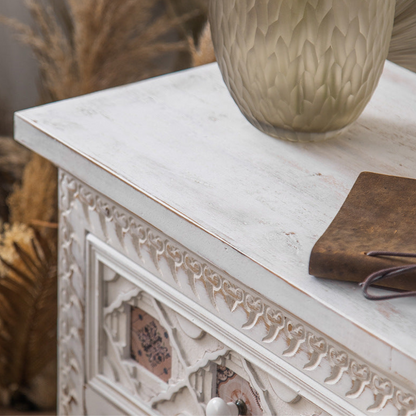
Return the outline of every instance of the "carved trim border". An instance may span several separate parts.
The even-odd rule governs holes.
[[[75,181],[68,181],[66,174],[60,174],[59,189],[59,207],[60,211],[59,230],[59,259],[58,292],[59,307],[58,312],[58,407],[58,415],[86,415],[84,399],[84,306],[85,288],[83,272],[83,265],[76,259],[83,258],[83,245],[76,237],[71,223],[74,203],[73,195],[78,187]]]
[[[213,307],[218,311],[216,296],[223,296],[232,313],[242,307],[249,317],[241,329],[249,331],[259,324],[266,326],[267,334],[261,341],[266,344],[272,343],[280,337],[285,337],[290,345],[283,351],[274,351],[278,356],[302,371],[313,372],[325,359],[331,368],[331,372],[323,382],[328,388],[339,383],[344,375],[350,378],[352,388],[344,394],[346,399],[358,399],[368,387],[374,395],[374,401],[361,411],[375,413],[382,410],[389,402],[396,408],[398,416],[409,416],[416,413],[416,396],[379,371],[370,367],[365,361],[351,353],[345,351],[334,341],[280,307],[259,296],[227,274],[217,271],[213,265],[191,252],[163,233],[65,172],[61,172],[60,182],[63,187],[69,187],[73,198],[81,202],[87,221],[89,221],[89,211],[98,212],[104,234],[107,235],[107,224],[113,224],[121,246],[125,246],[126,235],[131,236],[139,258],[143,249],[148,250],[157,269],[160,270],[159,264],[162,257],[167,261],[173,277],[177,284],[177,290],[181,291],[177,274],[180,268],[188,275],[188,282],[194,293],[194,301],[198,302],[199,295],[196,289],[196,281],[202,281],[207,294]],[[305,346],[310,354],[310,361],[302,367],[297,366],[292,360]]]

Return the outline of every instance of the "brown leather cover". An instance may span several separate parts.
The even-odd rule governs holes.
[[[309,273],[317,277],[348,281],[361,282],[370,274],[385,268],[407,264],[415,263],[415,259],[410,259],[387,257],[369,257],[364,254],[370,251],[382,251],[416,253],[416,180],[407,178],[390,176],[367,172],[361,173],[336,217],[314,247],[311,254],[309,268]],[[405,275],[389,278],[380,282],[380,286],[401,290],[416,290],[416,272]]]

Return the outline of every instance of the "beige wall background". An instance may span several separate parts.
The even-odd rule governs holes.
[[[37,90],[37,64],[31,53],[29,48],[21,44],[15,38],[10,29],[0,24],[0,135],[8,135],[12,134],[12,128],[13,112],[25,108],[31,107],[37,104],[38,97]],[[10,17],[18,19],[23,22],[30,23],[31,19],[29,14],[24,4],[24,0],[0,0],[0,14]]]
[[[32,54],[30,48],[20,43],[10,29],[4,25],[0,24],[0,135],[12,135],[13,113],[16,111],[38,105],[38,95],[37,88],[38,76],[37,63]],[[192,19],[186,25],[185,29],[196,36],[205,20],[205,14],[207,10],[208,0],[171,0],[172,11],[180,16],[190,11],[199,10],[203,13]],[[31,24],[31,17],[25,5],[25,0],[0,0],[0,15],[14,18],[24,23]],[[184,58],[176,52],[170,52],[160,58],[159,64],[168,72],[179,69],[176,60]],[[166,36],[171,41],[179,40],[178,32],[173,31]],[[161,12],[165,10],[164,2],[156,2]],[[187,67],[191,63],[185,59],[182,66]],[[64,0],[53,0],[53,2],[61,2]]]

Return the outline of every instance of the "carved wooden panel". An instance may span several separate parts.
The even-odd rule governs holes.
[[[264,413],[272,415],[282,388],[282,381],[292,387],[297,386],[304,396],[315,401],[335,414],[351,415],[370,414],[409,416],[416,413],[415,394],[392,375],[384,373],[363,358],[349,351],[308,324],[269,300],[264,298],[161,232],[61,170],[60,176],[61,202],[60,312],[60,410],[62,414],[81,414],[84,405],[83,390],[84,357],[83,336],[85,325],[88,334],[96,327],[105,329],[107,357],[97,364],[96,375],[105,370],[108,378],[115,367],[114,379],[132,394],[138,395],[148,411],[155,409],[163,414],[163,407],[182,394],[184,402],[194,403],[195,414],[202,414],[207,393],[201,386],[210,365],[234,348],[248,358],[246,368],[256,368],[252,384],[260,395]],[[188,328],[189,323],[179,322],[183,317],[172,322],[166,318],[165,307],[155,300],[148,299],[136,282],[125,292],[115,288],[108,293],[124,293],[116,305],[104,307],[103,323],[84,322],[85,290],[84,238],[90,232],[123,255],[135,265],[142,269],[146,288],[163,295],[176,307],[183,305],[185,315],[195,313],[200,319],[200,325],[207,327],[220,339],[223,346],[203,357],[184,357],[180,346],[185,338],[183,326],[191,333],[186,342],[206,342],[210,338]],[[168,385],[158,378],[153,384],[140,385],[134,375],[141,371],[138,364],[131,359],[130,345],[126,335],[113,331],[115,325],[121,328],[130,318],[124,305],[145,308],[168,330],[172,347],[172,376],[178,382]],[[106,271],[105,284],[110,286],[127,279]],[[92,273],[88,268],[89,282]],[[87,341],[89,352],[93,349]]]
[[[104,395],[103,384],[110,388],[114,397],[118,396],[120,402],[130,400],[140,409],[151,414],[157,411],[164,413],[159,407],[170,409],[168,414],[191,410],[191,414],[204,415],[205,398],[211,397],[211,391],[207,390],[209,383],[204,388],[207,369],[214,361],[228,353],[230,349],[206,333],[196,339],[187,334],[183,328],[185,318],[181,317],[179,322],[177,313],[146,292],[134,273],[125,269],[122,260],[113,258],[112,250],[93,236],[88,236],[88,253],[89,272],[87,316],[88,326],[87,336],[89,348],[87,352],[88,382]],[[100,352],[100,344],[105,346]]]
[[[78,182],[71,176],[61,173],[59,184],[59,206],[60,210],[59,229],[59,268],[58,291],[59,312],[58,321],[58,370],[59,374],[58,385],[58,410],[60,415],[80,415],[85,414],[84,390],[84,340],[85,322],[84,318],[85,295],[84,240],[80,237],[84,231],[84,223],[83,214],[76,196],[78,192]]]
[[[113,398],[123,411],[123,402],[132,402],[139,410],[150,414],[175,415],[187,412],[193,415],[204,415],[207,402],[217,395],[228,400],[244,399],[247,403],[252,416],[276,415],[281,401],[273,395],[271,387],[273,378],[262,374],[261,370],[214,337],[197,326],[198,319],[192,322],[180,314],[181,306],[175,311],[164,303],[170,299],[158,293],[154,296],[146,290],[146,271],[125,258],[93,235],[87,235],[87,257],[89,281],[87,285],[88,300],[86,309],[87,329],[87,385],[91,386],[104,398]],[[297,415],[300,409],[324,412],[304,399],[297,408],[292,406],[286,415]],[[151,356],[147,361],[141,361],[147,350]],[[169,372],[162,371],[170,364]],[[221,369],[226,377],[220,377]],[[140,333],[138,341],[134,339]]]

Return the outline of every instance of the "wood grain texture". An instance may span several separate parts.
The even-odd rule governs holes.
[[[345,351],[344,347],[290,313],[260,296],[231,276],[225,274],[213,265],[153,227],[75,179],[71,180],[69,174],[61,172],[61,181],[70,183],[74,199],[83,205],[77,207],[85,213],[85,221],[77,221],[92,232],[87,239],[92,244],[89,253],[100,247],[105,255],[120,266],[110,266],[114,271],[110,274],[103,274],[107,283],[129,269],[131,291],[122,286],[108,286],[109,293],[100,295],[104,299],[125,299],[140,296],[140,287],[146,292],[161,296],[160,301],[171,305],[172,311],[181,311],[185,307],[192,316],[190,320],[254,364],[264,369],[270,377],[275,372],[274,390],[283,401],[290,402],[299,395],[312,401],[327,410],[331,415],[356,416],[362,412],[382,411],[381,415],[390,416],[405,408],[408,413],[414,409],[415,398],[396,378],[383,363],[384,374],[367,362],[368,354],[364,358]],[[105,323],[99,324],[100,316],[94,306],[96,290],[89,287],[90,298],[87,302],[87,335],[94,338],[93,332],[103,326],[106,332],[112,331]],[[120,325],[124,320],[119,312],[120,301],[111,301],[112,308],[105,307],[106,313],[116,317]],[[95,267],[87,273],[87,281],[96,281],[101,267]],[[95,345],[87,341],[86,353],[97,357]],[[95,264],[95,259],[88,259],[87,264]],[[118,325],[120,334],[127,332]],[[292,410],[286,409],[285,415],[291,414]],[[133,383],[137,384],[137,378],[133,378]]]
[[[309,255],[313,245],[334,217],[359,173],[363,170],[416,178],[414,163],[416,156],[416,75],[387,62],[379,87],[366,110],[349,132],[336,140],[313,144],[288,143],[271,138],[255,130],[240,113],[226,90],[216,64],[18,113],[16,120],[16,138],[124,206],[206,257],[256,291],[278,303],[350,349],[365,357],[372,345],[371,361],[409,380],[414,379],[416,352],[415,302],[411,298],[375,304],[365,300],[355,285],[317,280],[307,274]]]

